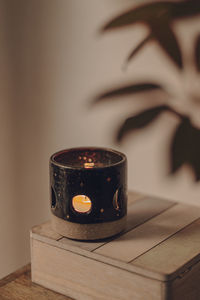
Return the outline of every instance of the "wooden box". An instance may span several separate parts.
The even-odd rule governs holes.
[[[84,242],[67,239],[52,231],[50,222],[34,227],[31,232],[32,274],[32,281],[50,289],[80,300],[117,300],[168,300],[200,300],[200,208],[154,197],[145,196],[135,193],[130,193],[129,198],[128,221],[126,231],[118,237],[99,242]]]

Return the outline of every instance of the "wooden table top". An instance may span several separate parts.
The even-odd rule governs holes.
[[[0,281],[0,300],[24,300],[22,299],[31,300],[44,300],[48,299],[49,300],[53,299],[60,300],[71,300],[71,298],[62,295],[40,286],[31,282],[31,268],[30,264],[20,269],[4,278]]]

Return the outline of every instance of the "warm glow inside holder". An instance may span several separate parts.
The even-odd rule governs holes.
[[[111,149],[97,148],[74,148],[64,150],[53,154],[50,159],[50,174],[51,196],[52,225],[55,231],[64,236],[75,239],[86,240],[92,240],[105,238],[119,233],[124,230],[126,224],[127,204],[127,163],[126,156],[122,153]]]

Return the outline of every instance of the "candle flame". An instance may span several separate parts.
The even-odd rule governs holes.
[[[94,163],[92,162],[88,163],[84,163],[84,167],[87,168],[93,168],[94,167]]]

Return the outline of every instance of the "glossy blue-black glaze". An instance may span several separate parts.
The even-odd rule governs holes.
[[[107,222],[118,220],[127,214],[127,160],[125,155],[112,149],[96,148],[78,148],[68,149],[58,152],[51,156],[50,161],[50,176],[51,198],[51,210],[54,215],[69,222],[74,222],[84,224]],[[90,211],[86,213],[80,213],[75,210],[72,205],[72,198],[77,195],[84,195],[90,198],[92,206]],[[85,168],[83,162],[94,161],[94,167],[90,168]]]

